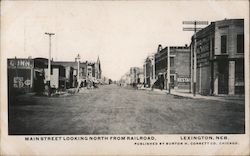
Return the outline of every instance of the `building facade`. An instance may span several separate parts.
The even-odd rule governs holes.
[[[78,63],[75,59],[75,61],[53,61],[52,64],[56,65],[60,65],[65,67],[66,71],[66,79],[68,88],[75,87],[77,87],[77,81],[78,67]],[[84,80],[86,79],[87,71],[87,62],[79,62],[79,79]]]
[[[98,80],[100,80],[102,76],[101,61],[100,63],[99,55],[97,61],[95,64],[95,78]]]
[[[225,94],[227,95],[244,94],[244,19],[227,19],[219,21],[213,22],[205,28],[199,31],[192,37],[191,48],[191,61],[194,65],[195,53],[196,49],[197,66],[196,73],[196,88],[197,93],[204,95],[218,95]],[[195,72],[194,66],[191,67],[192,73]],[[194,79],[195,74],[192,74],[192,84]]]
[[[175,46],[165,47],[164,50],[160,44],[158,47],[157,53],[155,55],[155,68],[156,82],[154,83],[154,87],[157,88],[163,89],[167,89],[167,83],[168,59],[168,49],[170,49],[170,54],[169,58],[170,62],[170,86],[171,88],[180,89],[189,89],[190,87],[190,49],[187,45],[185,46]]]
[[[178,89],[182,89],[189,90],[190,88],[190,68],[189,70],[190,62],[190,48],[187,46],[173,46],[171,47],[170,48],[170,84],[172,88]]]
[[[16,94],[24,93],[33,91],[34,87],[34,61],[33,59],[13,58],[14,59],[8,59],[7,62],[8,71],[7,69],[8,81],[8,92],[13,95]]]
[[[66,71],[64,66],[60,65],[54,65],[52,61],[51,67],[50,80],[50,84],[51,88],[58,89],[66,89]],[[45,84],[48,80],[48,76],[49,74],[48,72],[48,68],[45,68],[44,71],[45,77],[44,82]]]
[[[11,94],[17,94],[29,92],[34,92],[41,93],[45,90],[45,85],[48,81],[49,74],[48,71],[48,59],[44,58],[11,58],[7,60],[8,74],[8,87]],[[78,64],[77,60],[73,61],[55,61],[51,60],[50,87],[56,89],[65,89],[75,87],[77,87],[78,68]],[[101,67],[99,58],[98,56],[97,62],[92,63],[84,62],[79,62],[79,79],[83,82],[90,81],[94,82],[98,82],[95,80],[101,80]]]
[[[152,87],[153,83],[154,85],[155,79],[155,60],[154,55],[152,56],[148,56],[145,61],[144,64],[144,68],[143,66],[144,72],[144,83],[145,87]]]
[[[130,70],[130,84],[134,85],[138,84],[138,80],[140,71],[140,68],[138,67],[131,67]]]

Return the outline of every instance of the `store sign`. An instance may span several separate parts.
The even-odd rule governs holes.
[[[27,79],[28,80],[24,80],[24,77],[14,77],[13,80],[13,87],[16,88],[25,88],[25,86],[30,86],[31,84],[31,80]]]
[[[177,82],[190,82],[190,78],[177,78]]]
[[[27,59],[8,59],[8,68],[19,68],[28,69],[34,67],[34,63],[33,60]]]
[[[210,40],[207,36],[207,38],[204,38],[199,41],[198,40],[197,46],[198,44],[197,49],[197,63],[198,67],[202,67],[207,66],[209,65],[210,51]]]
[[[30,86],[31,84],[31,80],[27,80],[25,82],[24,80],[24,84],[27,86]]]

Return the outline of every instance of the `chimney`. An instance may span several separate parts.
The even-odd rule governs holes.
[[[157,52],[160,52],[162,49],[162,45],[160,44],[159,43]]]

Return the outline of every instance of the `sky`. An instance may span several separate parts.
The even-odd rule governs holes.
[[[96,61],[99,55],[101,63],[103,75],[112,79],[117,80],[128,71],[130,67],[142,67],[143,63],[147,56],[157,52],[158,43],[164,47],[169,46],[183,46],[190,43],[190,39],[193,32],[182,31],[183,27],[190,27],[187,25],[183,25],[181,21],[198,20],[207,21],[211,22],[225,19],[240,18],[248,20],[249,10],[249,1],[181,1],[5,1],[1,3],[1,58],[5,59],[15,57],[22,58],[33,57],[49,57],[49,40],[45,32],[52,32],[56,34],[52,37],[52,54],[53,60],[60,61],[73,61],[79,52],[82,61]]]

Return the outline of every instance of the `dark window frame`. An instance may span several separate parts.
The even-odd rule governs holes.
[[[221,35],[221,47],[220,45],[221,49],[221,54],[227,54],[227,47],[228,49],[227,42],[227,35]]]
[[[175,57],[171,57],[170,55],[170,67],[174,67],[175,59]],[[171,62],[171,60],[172,60],[172,61]]]
[[[237,34],[237,38],[236,36],[237,42],[236,41],[237,45],[236,48],[237,46],[237,51],[235,51],[239,54],[244,54],[244,34]]]

